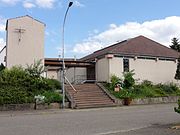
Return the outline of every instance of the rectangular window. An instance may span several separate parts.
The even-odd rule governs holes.
[[[125,72],[129,72],[129,59],[123,59],[123,71]]]

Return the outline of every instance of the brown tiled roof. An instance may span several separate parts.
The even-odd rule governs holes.
[[[80,60],[85,61],[89,61],[93,60],[98,57],[102,56],[106,54],[118,54],[123,55],[140,56],[148,56],[157,57],[174,58],[178,58],[180,54],[177,52],[171,49],[146,37],[142,36],[140,36],[127,40],[123,41],[107,47],[97,51],[91,54],[80,59]]]

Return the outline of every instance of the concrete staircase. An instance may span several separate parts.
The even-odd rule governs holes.
[[[88,108],[105,107],[114,106],[115,104],[113,100],[113,99],[110,98],[100,87],[95,84],[80,84],[78,85],[73,85],[74,87],[77,91],[75,92],[70,85],[66,85],[65,87],[66,91],[66,95],[68,95],[71,102],[71,107],[74,108],[80,109],[81,108]]]

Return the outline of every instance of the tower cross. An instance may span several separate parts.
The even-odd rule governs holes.
[[[16,29],[15,28],[15,32],[19,33],[18,34],[18,40],[20,43],[22,36],[22,35],[25,31],[25,29],[22,29],[21,27]]]

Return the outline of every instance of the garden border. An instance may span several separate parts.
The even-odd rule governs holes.
[[[31,110],[35,110],[35,103],[27,103],[23,104],[8,104],[0,105],[0,111],[16,111]],[[44,104],[39,104],[36,106],[36,110],[52,109],[60,109],[62,108],[62,104],[58,103],[52,103],[48,104],[46,103]],[[69,102],[66,102],[66,108],[69,108]]]

